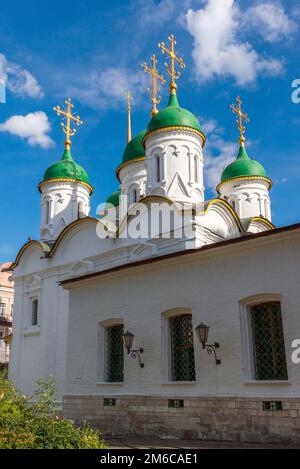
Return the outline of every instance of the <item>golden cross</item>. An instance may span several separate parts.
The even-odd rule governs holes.
[[[132,96],[130,91],[129,90],[126,94],[127,98],[128,110],[128,117],[127,134],[127,143],[129,143],[130,142],[132,138],[131,123],[131,110]]]
[[[60,108],[60,106],[57,106],[53,108],[55,112],[59,115],[63,116],[66,120],[66,122],[62,122],[61,124],[63,132],[66,134],[66,138],[65,145],[67,150],[69,150],[71,146],[71,137],[75,136],[76,130],[75,128],[71,128],[71,123],[74,123],[73,122],[78,126],[82,124],[84,124],[83,123],[79,116],[74,115],[72,114],[72,110],[74,106],[72,103],[70,98],[68,98],[65,102],[66,106],[66,110]]]
[[[240,97],[238,96],[236,99],[237,103],[237,107],[233,104],[230,105],[231,110],[232,108],[233,113],[237,114],[238,118],[237,119],[237,123],[238,129],[240,133],[239,140],[241,146],[244,146],[245,140],[245,135],[246,127],[243,122],[244,120],[246,124],[250,122],[250,120],[247,114],[245,114],[242,110],[242,102]]]
[[[178,57],[175,50],[176,41],[173,35],[170,35],[168,38],[170,42],[170,48],[168,49],[163,41],[157,45],[161,49],[162,53],[165,53],[169,55],[171,63],[171,68],[166,62],[165,64],[167,71],[171,78],[170,91],[173,94],[177,93],[176,92],[177,86],[175,82],[181,75],[181,72],[179,71],[176,72],[175,67],[176,62],[178,63],[181,69],[185,68],[185,64],[182,58]]]
[[[145,62],[141,65],[145,72],[150,74],[152,78],[152,91],[149,87],[148,89],[148,93],[153,106],[151,113],[152,117],[153,116],[158,112],[157,107],[157,105],[161,102],[161,98],[162,97],[158,96],[158,91],[157,80],[159,80],[162,84],[166,83],[164,76],[159,74],[157,68],[157,64],[158,62],[155,55],[153,54],[151,58],[151,67],[148,66],[146,62]]]

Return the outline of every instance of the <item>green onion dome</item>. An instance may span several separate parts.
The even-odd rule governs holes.
[[[119,189],[118,191],[114,192],[107,198],[106,203],[110,204],[114,206],[119,206],[120,202],[121,190]]]
[[[171,127],[186,127],[195,130],[200,134],[205,142],[205,137],[201,129],[200,124],[197,118],[189,111],[180,107],[178,101],[176,94],[171,93],[169,100],[168,106],[153,116],[150,121],[147,128],[147,134],[151,133],[158,130]]]
[[[143,144],[143,140],[145,136],[147,130],[143,130],[133,137],[132,139],[127,145],[123,154],[122,163],[123,164],[136,159],[145,158],[145,150]]]
[[[58,162],[50,166],[46,171],[42,183],[50,180],[61,179],[65,180],[66,179],[75,180],[89,185],[89,178],[87,173],[84,168],[77,164],[72,157],[70,149],[65,149],[62,159]]]
[[[239,153],[237,159],[232,163],[226,167],[222,174],[221,179],[221,183],[233,179],[243,177],[254,176],[259,177],[268,178],[267,174],[264,168],[260,163],[253,159],[248,156],[245,146],[240,146]]]

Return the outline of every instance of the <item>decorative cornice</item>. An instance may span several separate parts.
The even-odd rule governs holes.
[[[23,246],[18,253],[15,260],[12,264],[10,268],[12,272],[18,265],[22,256],[27,249],[29,247],[35,245],[45,254],[49,254],[51,250],[51,249],[47,244],[37,240],[31,240],[24,244]]]
[[[78,179],[70,178],[51,178],[53,179],[49,179],[42,181],[40,184],[39,182],[38,189],[41,193],[42,192],[42,188],[45,184],[53,182],[75,182],[80,184],[86,187],[88,187],[91,192],[91,195],[94,191],[94,188],[88,183],[85,182]]]
[[[233,208],[228,202],[223,199],[219,198],[214,198],[216,199],[211,200],[208,205],[204,213],[207,213],[212,205],[218,205],[220,204],[227,208],[230,212],[231,214],[234,218],[237,224],[240,231],[240,232],[244,232],[245,231],[238,216],[236,212]]]
[[[250,226],[253,221],[257,221],[261,222],[265,224],[271,229],[276,229],[276,226],[271,222],[267,219],[263,217],[253,217],[250,222],[249,225]]]
[[[65,235],[74,227],[88,221],[89,222],[98,222],[98,219],[90,217],[85,217],[78,220],[76,220],[67,226],[60,234],[54,243],[51,247],[46,243],[36,240],[32,240],[28,242],[22,247],[17,255],[16,259],[10,267],[10,271],[13,271],[18,265],[22,256],[29,246],[33,245],[37,245],[41,250],[44,254],[47,259],[53,257]]]
[[[66,234],[70,231],[76,226],[86,222],[98,222],[98,219],[90,217],[84,217],[77,220],[76,220],[67,226],[63,230],[55,241],[54,245],[53,245],[49,254],[47,257],[52,257],[55,253]]]
[[[119,181],[120,181],[119,176],[120,171],[125,167],[128,165],[133,164],[137,162],[143,161],[147,158],[143,156],[139,157],[138,157],[120,164],[117,168],[116,171],[116,175]]]
[[[269,183],[269,190],[272,188],[273,184],[272,180],[266,177],[262,176],[239,176],[241,177],[232,178],[228,180],[222,182],[217,185],[216,189],[219,194],[220,192],[220,190],[219,190],[223,185],[234,181],[244,180],[248,181],[247,180],[251,181],[252,180],[256,180],[260,181],[261,180]]]
[[[276,240],[276,237],[284,236],[287,233],[296,232],[297,239],[299,239],[300,229],[300,223],[279,228],[273,230],[269,230],[258,233],[250,233],[246,236],[242,236],[228,239],[218,242],[209,244],[196,248],[178,251],[155,257],[151,257],[133,262],[123,264],[99,271],[64,280],[59,283],[62,287],[67,289],[78,282],[85,281],[91,282],[92,280],[102,276],[110,275],[124,271],[136,270],[145,266],[158,264],[167,261],[172,261],[172,259],[185,258],[206,255],[211,252],[215,257],[219,250],[226,253],[228,249],[232,249],[239,246],[241,247],[245,246],[247,248],[247,243],[264,242],[265,239]]]
[[[202,140],[202,147],[204,147],[206,141],[206,137],[203,132],[200,131],[191,127],[185,126],[169,126],[167,127],[166,127],[154,130],[146,134],[144,138],[143,139],[143,144],[145,147],[145,143],[146,139],[158,133],[167,132],[177,131],[179,130],[188,131],[197,134]]]
[[[134,208],[138,205],[142,203],[145,204],[149,202],[164,202],[168,204],[169,206],[174,205],[177,209],[176,203],[169,198],[165,196],[154,195],[150,195],[144,197],[130,207],[129,208],[126,214],[116,232],[116,237],[120,237],[119,236],[123,231],[125,225],[126,228],[129,219],[132,214],[133,211],[134,213]]]

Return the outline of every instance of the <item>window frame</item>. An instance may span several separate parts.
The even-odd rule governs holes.
[[[99,324],[98,337],[98,369],[97,384],[100,385],[123,386],[125,381],[125,358],[124,347],[123,350],[124,357],[123,368],[123,381],[119,382],[113,382],[107,381],[107,345],[107,329],[111,327],[118,326],[123,326],[124,330],[124,323],[123,319],[116,318],[103,321]]]
[[[241,329],[242,351],[243,360],[244,380],[244,384],[271,384],[289,384],[290,368],[290,364],[287,359],[287,364],[288,380],[257,380],[255,377],[254,363],[253,348],[251,322],[251,307],[262,303],[277,302],[281,303],[281,312],[286,360],[288,356],[287,343],[286,337],[287,337],[285,325],[285,307],[282,295],[275,293],[266,294],[258,294],[243,299],[239,301],[240,311],[240,323]]]
[[[24,322],[23,331],[24,336],[38,335],[41,330],[42,321],[41,298],[41,288],[36,288],[26,292],[27,294],[27,299],[23,319]],[[35,326],[32,325],[31,317],[32,311],[32,303],[35,299],[38,300],[38,324]]]
[[[192,319],[192,325],[193,323],[193,312],[191,308],[181,307],[168,310],[162,313],[162,324],[161,345],[162,355],[161,366],[162,384],[175,385],[195,385],[197,382],[197,357],[196,353],[194,327],[192,327],[193,333],[193,340],[195,359],[195,381],[172,381],[172,357],[171,342],[170,319],[171,319],[177,316],[181,316],[189,314]]]
[[[30,327],[34,328],[39,327],[39,310],[40,308],[39,299],[38,297],[35,297],[31,298],[30,310],[30,314],[29,323]],[[36,321],[34,324],[33,321],[33,314],[36,314]],[[33,307],[35,303],[36,305],[36,311],[33,310]]]
[[[0,302],[0,317],[6,318],[4,317],[6,317],[7,303],[3,300],[1,298]],[[1,311],[2,311],[4,312],[1,313]]]

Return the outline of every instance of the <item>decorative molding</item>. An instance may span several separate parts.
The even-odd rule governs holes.
[[[42,191],[43,186],[49,183],[54,183],[58,182],[67,183],[78,183],[78,184],[88,188],[92,194],[94,191],[94,189],[90,184],[83,181],[77,179],[61,178],[52,178],[54,179],[49,179],[41,182],[40,184],[39,182],[38,189],[41,193]]]
[[[216,188],[217,191],[220,195],[220,188],[226,184],[237,181],[254,181],[252,182],[259,181],[263,181],[268,183],[269,185],[268,189],[270,190],[272,188],[273,184],[272,180],[266,177],[258,176],[240,176],[242,177],[233,178],[223,182],[219,183]]]
[[[186,133],[195,134],[201,138],[202,142],[202,147],[204,147],[206,140],[206,136],[200,131],[191,127],[183,126],[168,126],[170,127],[166,127],[159,129],[157,129],[153,131],[146,134],[143,140],[143,144],[145,147],[145,143],[148,138],[153,136],[154,135],[165,132],[173,132],[175,131],[180,132],[185,131]]]

